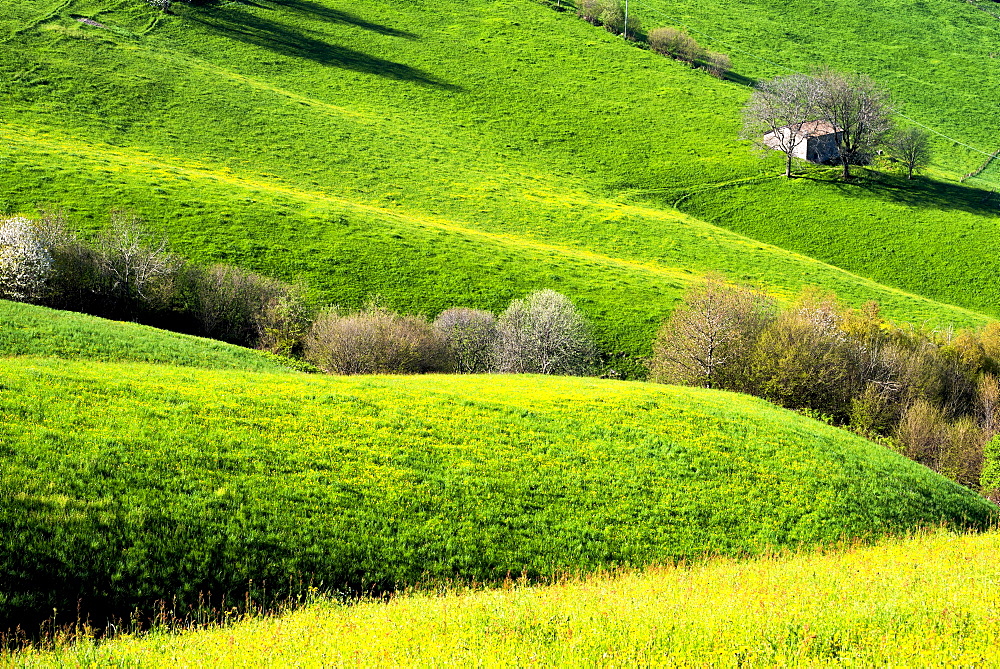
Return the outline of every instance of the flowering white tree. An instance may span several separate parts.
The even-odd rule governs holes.
[[[28,302],[39,299],[43,293],[46,282],[53,270],[52,256],[43,244],[38,231],[31,220],[21,217],[13,217],[0,222],[0,298]]]
[[[582,375],[589,371],[594,357],[595,348],[587,322],[567,297],[551,289],[534,291],[524,299],[513,301],[499,319],[499,336],[495,356],[495,368],[501,372]]]

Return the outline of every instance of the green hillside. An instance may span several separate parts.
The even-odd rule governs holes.
[[[97,229],[111,206],[129,206],[169,234],[177,251],[200,260],[224,260],[283,277],[305,276],[329,300],[353,308],[377,293],[392,307],[431,314],[455,303],[494,309],[534,288],[550,287],[572,296],[595,321],[605,350],[632,358],[647,355],[653,330],[692,277],[713,269],[788,296],[804,284],[821,284],[854,303],[876,298],[894,319],[960,325],[980,323],[995,313],[994,242],[987,232],[996,216],[989,202],[967,211],[931,196],[951,193],[977,203],[983,192],[926,184],[903,206],[881,193],[858,199],[850,189],[822,180],[784,184],[736,138],[745,89],[628,45],[597,27],[528,0],[507,2],[440,0],[410,3],[279,0],[191,8],[177,3],[176,15],[160,15],[138,0],[30,0],[0,14],[10,57],[0,64],[0,131],[6,168],[0,175],[0,204],[12,212],[59,205],[83,228]],[[935,254],[943,240],[917,237],[928,226],[955,232],[947,241],[957,259],[981,254],[975,266],[938,260],[915,274],[913,259]],[[870,230],[872,217],[888,219],[893,233],[877,247],[842,240],[837,230]],[[672,209],[675,202],[710,221],[776,242],[774,247],[734,234]],[[798,253],[810,253],[853,274],[811,260]],[[923,299],[927,296],[977,312],[962,311]],[[926,11],[937,12],[946,0],[931,0]],[[773,235],[767,225],[793,231]],[[737,71],[752,73],[737,57]],[[83,25],[81,15],[104,26]]]
[[[683,25],[710,48],[732,54],[736,71],[750,78],[766,78],[795,71],[810,72],[822,66],[871,75],[891,91],[900,114],[935,131],[936,169],[959,176],[972,171],[1000,146],[1000,110],[995,103],[994,91],[1000,72],[1000,9],[990,0],[949,1],[945,0],[836,0],[828,3],[811,0],[635,0],[630,7],[649,25]],[[987,179],[995,187],[1000,181]]]
[[[534,578],[626,564],[647,564],[710,553],[741,555],[778,547],[894,533],[930,524],[982,527],[994,518],[994,506],[968,490],[878,445],[747,396],[705,390],[589,379],[518,376],[328,377],[215,371],[159,366],[14,358],[0,361],[0,573],[0,629],[58,611],[75,616],[78,600],[100,625],[107,616],[175,597],[180,608],[211,592],[214,603],[240,601],[248,586],[262,603],[313,583],[329,591],[379,591],[440,578],[493,582],[512,572]]]
[[[89,316],[0,300],[0,356],[34,356],[105,361],[159,363],[179,366],[271,372],[290,371],[289,365],[298,364],[269,354],[202,338],[167,332],[132,323],[115,322]]]
[[[934,161],[929,178],[914,183],[898,178],[880,178],[849,186],[820,170],[812,170],[813,179],[709,189],[694,194],[680,205],[685,211],[738,232],[920,294],[995,315],[1000,298],[996,261],[1000,176],[998,162],[963,186],[954,181],[983,164],[1000,146],[1000,110],[995,101],[996,83],[1000,78],[1000,9],[996,3],[982,0],[913,2],[840,0],[833,2],[754,0],[736,3],[726,0],[640,0],[632,6],[652,26],[671,20],[687,27],[710,47],[731,53],[739,73],[750,78],[770,77],[795,71],[810,72],[824,65],[847,71],[868,73],[893,93],[902,124],[921,123],[940,135],[932,135]],[[675,193],[662,202],[674,203]]]

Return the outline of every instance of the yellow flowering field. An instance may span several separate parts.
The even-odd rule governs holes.
[[[347,605],[321,600],[282,616],[250,618],[193,632],[127,636],[99,646],[86,637],[75,644],[62,642],[55,651],[23,653],[4,657],[10,666],[123,666],[220,667],[243,666],[614,666],[1000,666],[1000,593],[996,560],[1000,538],[995,532],[974,536],[937,532],[865,546],[765,557],[747,561],[719,558],[689,566],[680,565],[570,579],[538,588],[510,582],[497,589],[455,589],[442,594],[422,593]]]

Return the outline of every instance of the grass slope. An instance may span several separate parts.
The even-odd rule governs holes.
[[[880,259],[834,253],[818,243],[808,251],[851,268],[853,275],[704,223],[670,206],[706,190],[744,183],[756,206],[785,186],[737,140],[738,111],[747,93],[740,84],[721,82],[645,51],[630,48],[600,29],[527,0],[509,2],[438,0],[403,4],[363,0],[347,7],[331,0],[231,3],[203,11],[179,5],[178,16],[159,16],[138,2],[31,0],[0,18],[11,31],[0,96],[6,108],[0,127],[7,154],[0,180],[0,198],[11,211],[47,204],[68,207],[84,227],[98,227],[109,206],[129,205],[168,231],[178,250],[200,259],[227,260],[283,276],[306,275],[327,298],[351,308],[380,293],[391,306],[428,313],[459,303],[494,309],[536,287],[551,287],[574,296],[595,321],[606,348],[633,359],[647,353],[652,331],[693,275],[714,269],[787,295],[805,284],[823,284],[855,303],[877,298],[892,318],[960,325],[984,322],[983,316],[915,297],[917,291],[992,315],[992,302],[974,297],[974,289],[993,290],[989,237],[955,242],[986,244],[983,264],[951,277],[934,270],[918,282],[910,272],[878,271]],[[916,206],[934,223],[946,218],[958,230],[988,228],[994,210],[940,211],[933,183]],[[785,220],[792,229],[815,211],[838,212],[852,198],[819,181]],[[863,206],[900,222],[911,215],[877,196]],[[697,214],[728,226],[722,207],[710,207]],[[840,220],[847,229],[868,222],[852,213]],[[105,28],[79,24],[77,15],[90,16]],[[958,192],[975,200],[980,191],[962,188]],[[856,275],[876,276],[886,287]]]
[[[707,0],[636,0],[633,10],[647,26],[668,25],[684,26],[709,47],[731,54],[738,73],[754,79],[784,75],[793,71],[810,72],[825,66],[844,71],[869,74],[892,92],[898,112],[955,140],[934,135],[934,157],[937,169],[959,175],[971,172],[988,157],[1000,147],[1000,111],[994,101],[993,90],[1000,75],[1000,12],[990,0],[949,1],[945,0],[836,0],[828,3],[815,0]],[[994,186],[1000,184],[984,174],[984,180]]]
[[[997,255],[1000,172],[996,164],[965,186],[954,183],[958,176],[975,170],[988,158],[970,145],[990,155],[1000,147],[1000,112],[993,92],[1000,74],[1000,14],[995,3],[981,0],[916,2],[839,0],[834,2],[758,0],[735,2],[728,0],[638,0],[634,10],[650,25],[685,25],[714,48],[733,54],[738,72],[753,79],[829,67],[868,74],[892,91],[900,113],[955,140],[934,135],[931,175],[914,183],[898,177],[881,177],[847,186],[821,170],[811,170],[809,179],[697,191],[680,206],[688,213],[765,242],[802,253],[879,281],[938,300],[997,315],[1000,302]],[[676,194],[660,202],[674,203]]]
[[[35,356],[70,359],[99,360],[107,362],[142,362],[195,367],[270,372],[290,371],[297,363],[270,354],[212,340],[169,332],[132,323],[122,323],[64,311],[0,300],[0,356]]]
[[[661,562],[710,553],[736,555],[785,546],[875,536],[935,523],[982,526],[994,518],[994,506],[967,490],[880,446],[753,398],[704,390],[574,378],[512,377],[320,377],[222,372],[159,366],[19,359],[0,360],[0,553],[0,628],[58,611],[75,616],[78,601],[101,624],[107,616],[175,597],[182,608],[203,593],[237,602],[248,586],[256,597],[279,596],[309,581],[330,590],[379,591],[430,579],[499,580],[509,572],[536,578],[558,573]]]
[[[202,338],[168,332],[132,323],[117,322],[89,316],[0,300],[0,356],[28,356],[94,360],[112,362],[142,362],[195,367],[270,372],[288,371],[294,363],[269,354]]]
[[[996,643],[1000,628],[996,614],[995,558],[1000,542],[997,533],[961,537],[942,533],[817,555],[805,554],[743,562],[716,560],[690,567],[662,567],[638,573],[596,577],[537,588],[510,587],[493,591],[457,591],[443,595],[420,594],[350,606],[321,602],[284,616],[251,620],[194,633],[127,637],[98,646],[86,638],[76,646],[65,642],[57,652],[22,652],[4,658],[11,666],[30,667],[125,664],[220,667],[254,664],[313,666],[437,666],[441,665],[566,666],[884,666],[995,666],[1000,659]]]

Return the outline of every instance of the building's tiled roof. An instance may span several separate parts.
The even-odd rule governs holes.
[[[826,121],[820,120],[803,123],[798,130],[799,133],[811,136],[819,136],[831,134],[840,131],[836,127]]]

